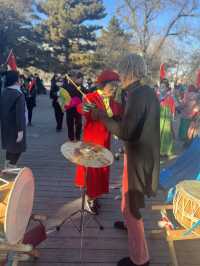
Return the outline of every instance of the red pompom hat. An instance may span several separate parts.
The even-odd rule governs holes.
[[[120,76],[115,72],[111,70],[105,70],[97,77],[96,84],[101,85],[102,85],[108,82],[116,81],[120,81]]]

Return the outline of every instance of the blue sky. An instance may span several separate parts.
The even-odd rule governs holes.
[[[105,6],[107,15],[104,19],[92,21],[86,21],[85,23],[90,25],[91,24],[96,24],[105,27],[107,26],[112,16],[116,14],[116,10],[123,2],[123,0],[103,0],[104,6]],[[172,14],[173,16],[173,9],[170,10],[170,7],[169,10],[167,10],[160,15],[156,23],[156,27],[157,29],[161,29],[164,26],[169,23],[170,17]],[[199,27],[199,21],[191,20],[191,25],[193,29],[196,28],[198,29]]]
[[[107,15],[104,19],[91,21],[87,21],[86,24],[95,24],[105,27],[107,26],[112,16],[115,15],[117,6],[118,6],[121,0],[103,0],[104,6],[105,6]]]
[[[104,4],[106,9],[107,15],[103,20],[102,19],[100,23],[102,26],[106,26],[108,23],[111,17],[115,14],[116,8],[117,7],[116,3],[118,3],[121,1],[113,0],[104,0]]]

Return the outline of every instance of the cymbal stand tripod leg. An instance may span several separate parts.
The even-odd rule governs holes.
[[[15,252],[10,251],[8,254],[7,258],[7,262],[6,262],[5,266],[18,266],[18,262],[20,262],[15,258],[16,254]]]
[[[80,259],[82,262],[83,248],[84,232],[84,228],[85,212],[85,203],[86,195],[86,191],[85,186],[82,191],[82,198],[81,213],[80,228],[81,239],[80,254]]]
[[[83,246],[84,234],[85,220],[85,216],[86,214],[90,216],[97,225],[100,230],[103,230],[104,228],[99,221],[96,216],[87,210],[85,209],[86,195],[86,187],[85,185],[83,189],[82,187],[81,199],[82,197],[81,205],[81,209],[78,210],[73,213],[58,226],[56,227],[57,231],[59,231],[62,226],[63,225],[67,222],[70,221],[72,224],[77,230],[80,233],[81,237],[80,257],[81,261],[82,261]],[[73,217],[77,215],[79,212],[80,214],[80,226],[78,227],[73,221]],[[87,177],[87,168],[84,169],[86,169],[85,174],[85,181]]]
[[[98,219],[95,214],[93,214],[87,210],[85,209],[86,195],[86,189],[85,186],[82,190],[81,195],[82,200],[81,203],[81,209],[78,210],[73,213],[59,224],[56,228],[57,231],[61,230],[60,229],[65,223],[70,221],[75,228],[76,228],[79,233],[81,233],[82,226],[84,226],[83,221],[84,219],[83,214],[88,214],[93,220],[96,224],[100,230],[104,230],[104,228]],[[80,224],[79,228],[73,221],[73,217],[75,216],[80,213],[81,217]],[[84,169],[86,169],[85,174],[85,179],[86,181],[87,173],[87,168]]]
[[[18,266],[18,261],[16,260],[14,260],[12,264],[12,266]]]

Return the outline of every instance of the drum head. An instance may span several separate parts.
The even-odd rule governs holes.
[[[67,142],[61,146],[61,151],[65,158],[74,163],[82,166],[94,168],[99,168],[109,166],[112,164],[114,159],[112,153],[107,149],[102,146],[89,143],[85,143],[80,141],[81,142],[74,142],[76,143],[71,142]]]
[[[7,241],[11,244],[15,244],[21,240],[22,240],[24,235],[32,212],[34,196],[34,178],[32,172],[28,167],[21,169],[16,178],[9,196],[8,203],[5,215],[4,230]]]
[[[183,190],[183,191],[191,196],[189,197],[193,197],[195,200],[199,200],[200,198],[200,181],[194,180],[186,180],[181,182],[177,185],[177,189],[179,190]]]

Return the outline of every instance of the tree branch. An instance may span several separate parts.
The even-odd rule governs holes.
[[[173,28],[174,26],[180,18],[185,17],[190,17],[194,15],[190,13],[194,10],[194,8],[193,6],[188,14],[183,13],[187,5],[187,1],[185,1],[183,5],[180,9],[176,16],[174,18],[170,23],[167,28],[166,31],[159,44],[154,51],[151,57],[153,58],[158,51],[160,51],[166,40],[168,36],[173,35],[174,35],[173,33],[171,34],[170,32]]]

